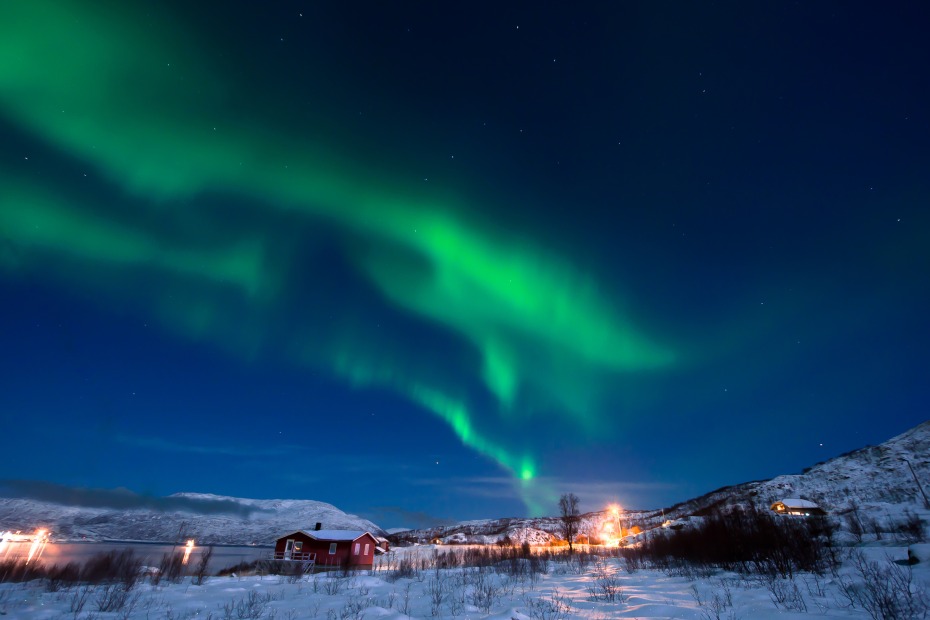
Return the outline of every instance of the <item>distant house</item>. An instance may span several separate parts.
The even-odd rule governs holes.
[[[373,566],[373,559],[378,541],[370,532],[354,530],[331,530],[320,529],[311,531],[303,530],[295,531],[280,537],[276,540],[273,560],[310,562],[316,567],[345,567],[369,569]]]
[[[778,514],[794,516],[825,516],[827,513],[815,503],[807,500],[796,498],[787,498],[780,501],[774,502],[771,506],[771,510]]]

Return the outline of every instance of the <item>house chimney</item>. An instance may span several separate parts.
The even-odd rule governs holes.
[[[322,524],[321,522],[317,522],[315,525],[315,531],[320,531],[322,528]]]

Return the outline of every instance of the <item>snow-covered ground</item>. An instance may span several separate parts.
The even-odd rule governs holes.
[[[861,595],[870,593],[868,585],[920,604],[930,590],[930,545],[911,545],[910,550],[923,560],[912,566],[893,563],[907,559],[908,547],[870,546],[851,548],[839,570],[823,575],[801,574],[790,580],[748,577],[733,573],[670,575],[651,569],[628,570],[621,559],[595,559],[583,566],[573,562],[550,561],[544,573],[509,575],[505,565],[489,568],[461,568],[439,569],[428,567],[435,551],[431,546],[402,549],[382,558],[375,570],[344,576],[335,573],[304,576],[298,579],[281,576],[242,576],[210,577],[201,585],[194,585],[189,576],[180,583],[139,583],[128,593],[123,608],[100,611],[120,589],[116,586],[77,586],[50,592],[45,582],[0,583],[0,614],[10,618],[48,619],[161,618],[176,620],[192,618],[293,620],[307,618],[491,618],[508,619],[605,618],[746,619],[873,618],[861,603]],[[404,555],[428,566],[412,575],[396,579],[391,570]],[[920,618],[919,606],[895,617]]]

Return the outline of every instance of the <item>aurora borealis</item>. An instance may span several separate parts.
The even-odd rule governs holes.
[[[612,498],[637,507],[657,507],[728,483],[785,473],[899,432],[926,418],[928,263],[928,81],[918,58],[928,50],[906,9],[877,17],[837,4],[763,9],[674,5],[458,7],[209,3],[36,2],[0,4],[0,285],[4,306],[1,419],[18,436],[43,439],[8,443],[2,477],[160,494],[186,490],[245,496],[315,498],[393,525],[418,525],[414,513],[447,520],[554,511],[557,494],[572,489],[591,503]]]

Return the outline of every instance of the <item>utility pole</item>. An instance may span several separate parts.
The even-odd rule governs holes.
[[[928,500],[927,496],[910,462],[906,458],[902,457],[902,459],[908,466],[924,500],[924,506],[928,509],[930,509],[930,500]]]

